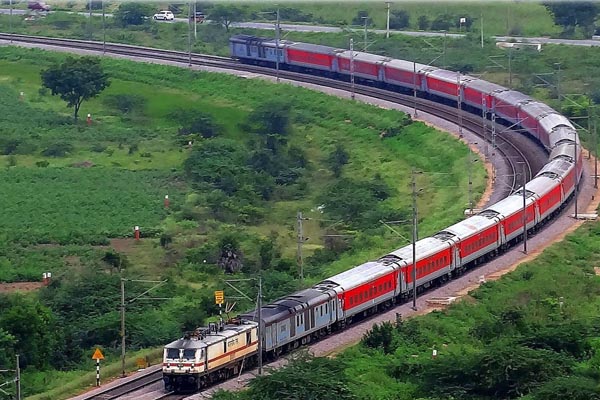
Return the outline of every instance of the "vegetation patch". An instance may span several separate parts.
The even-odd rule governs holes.
[[[72,108],[41,86],[42,72],[55,65],[69,65],[67,55],[4,47],[0,51],[0,170],[0,191],[5,194],[5,217],[1,222],[0,282],[39,281],[43,272],[53,272],[51,285],[30,293],[0,295],[0,364],[9,366],[16,352],[21,355],[25,395],[51,390],[50,398],[63,398],[88,381],[64,385],[75,373],[89,369],[89,352],[101,345],[109,363],[117,360],[120,350],[119,324],[120,278],[167,281],[150,294],[166,301],[134,301],[127,309],[127,348],[132,350],[160,346],[196,327],[218,311],[213,303],[213,290],[223,289],[226,272],[242,279],[262,273],[267,302],[407,243],[382,225],[379,220],[395,220],[410,213],[410,170],[414,167],[425,172],[418,178],[422,190],[420,232],[431,233],[460,219],[468,198],[456,187],[468,185],[464,172],[470,151],[447,135],[410,119],[407,115],[282,85],[169,67],[105,59],[93,67],[110,80],[110,86],[80,104],[79,115],[92,114],[92,121],[73,121]],[[304,281],[296,264],[296,218],[299,210],[305,214]],[[150,288],[146,283],[126,281],[126,299],[132,299]],[[475,193],[483,192],[485,184],[485,170],[474,172]],[[398,226],[396,232],[409,238],[410,223]],[[256,289],[249,280],[240,289],[253,296]],[[251,302],[240,302],[234,312],[241,312],[252,306]],[[141,227],[141,241],[132,238],[135,225]]]
[[[600,306],[600,279],[589,265],[598,263],[600,223],[588,223],[560,243],[552,246],[534,261],[526,264],[497,281],[486,283],[470,294],[477,302],[459,302],[442,311],[435,311],[427,315],[373,326],[359,345],[347,350],[331,361],[336,368],[330,378],[337,384],[321,393],[323,399],[344,393],[345,398],[368,399],[422,399],[433,400],[454,398],[467,400],[512,399],[548,400],[561,398],[578,399],[600,399],[598,388],[600,381],[600,328],[597,311]],[[312,398],[306,394],[320,389],[319,376],[314,374],[313,362],[307,361],[301,364],[294,363],[271,376],[252,381],[249,390],[236,393],[220,392],[214,398],[231,400],[251,399],[260,394],[283,390],[287,398]],[[301,385],[296,385],[298,377],[313,377]]]

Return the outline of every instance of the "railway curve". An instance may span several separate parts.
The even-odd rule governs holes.
[[[272,69],[241,64],[227,58],[192,54],[191,58],[187,53],[122,45],[108,44],[104,47],[101,43],[73,40],[32,37],[0,34],[0,40],[7,40],[11,39],[16,42],[65,47],[137,58],[145,58],[183,63],[196,66],[206,66],[250,72],[272,76],[276,74]],[[503,156],[509,166],[510,172],[506,174],[503,185],[497,185],[499,196],[503,196],[512,191],[519,185],[515,178],[520,170],[516,163],[526,163],[528,179],[537,173],[546,161],[537,153],[531,151],[531,143],[527,140],[519,146],[514,143],[516,136],[513,131],[506,130],[502,125],[498,125],[495,130],[501,133],[496,134],[497,152]],[[357,85],[355,89],[356,93],[397,103],[412,106],[416,100],[410,96],[374,88]],[[286,71],[280,71],[280,76],[286,79],[300,81],[347,91],[349,87],[348,83]],[[455,108],[441,105],[418,97],[415,104],[419,110],[437,115],[445,119],[456,122],[459,118]],[[487,121],[488,131],[482,126],[482,118],[464,112],[461,116],[464,128],[477,134],[485,141],[489,139],[489,121]],[[105,399],[125,398],[126,393],[130,393],[138,389],[130,384],[127,388],[114,389],[113,392],[97,393],[81,399]],[[147,374],[145,385],[160,380],[160,371]],[[184,398],[168,393],[159,398]],[[142,379],[136,381],[136,385],[142,385]]]

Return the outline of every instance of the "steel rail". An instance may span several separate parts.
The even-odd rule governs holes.
[[[141,57],[189,64],[190,59],[188,53],[177,51],[111,43],[107,43],[104,48],[106,53],[122,55],[133,57]],[[11,40],[17,42],[39,44],[98,52],[103,53],[103,43],[83,40],[40,37],[32,36],[0,33],[0,40]],[[162,370],[157,370],[121,384],[80,399],[82,400],[113,400],[162,380]],[[265,75],[274,76],[275,72],[272,68],[244,64],[229,58],[208,55],[192,54],[191,61],[193,65],[211,66],[226,69],[250,72]],[[523,152],[501,132],[495,137],[500,145],[495,150],[499,152],[507,162],[512,171],[513,180],[511,185],[511,190],[516,190],[518,170],[516,165],[520,162],[525,163],[530,177],[534,176],[530,162]],[[373,97],[411,107],[416,104],[413,96],[373,87],[361,85],[355,85],[355,93],[363,95]],[[286,79],[324,86],[347,91],[351,90],[349,84],[343,81],[284,70],[280,70],[280,76]],[[456,108],[441,104],[418,97],[416,103],[417,109],[456,123],[459,119]],[[463,111],[462,117],[463,127],[485,140],[481,118]],[[186,397],[167,392],[156,400],[179,399]],[[517,156],[509,155],[507,150],[502,147],[509,147]]]

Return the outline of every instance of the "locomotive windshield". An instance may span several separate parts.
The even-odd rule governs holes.
[[[168,348],[167,351],[167,358],[172,359],[178,359],[179,357],[179,349],[172,348]]]
[[[195,355],[196,351],[195,349],[187,349],[183,350],[183,358],[186,359],[195,359]]]

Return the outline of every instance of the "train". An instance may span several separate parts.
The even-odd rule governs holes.
[[[253,343],[260,323],[263,357],[272,358],[346,327],[355,320],[388,308],[413,296],[413,286],[419,292],[429,287],[452,279],[473,266],[499,254],[523,238],[525,231],[534,232],[560,211],[573,195],[582,175],[583,163],[577,131],[568,119],[545,104],[521,93],[475,77],[427,65],[360,52],[285,40],[278,41],[247,35],[237,35],[230,38],[231,56],[243,63],[274,67],[349,81],[351,72],[359,83],[401,92],[418,91],[420,95],[443,102],[452,101],[499,119],[508,125],[518,126],[544,147],[550,156],[546,165],[528,182],[507,197],[475,214],[428,237],[418,240],[415,245],[414,266],[412,244],[394,250],[376,260],[366,262],[322,281],[312,287],[286,296],[262,307],[260,322],[256,310],[239,315],[237,328],[222,323],[213,329],[213,335],[178,340],[165,347],[163,365],[165,388],[173,391],[200,390],[218,377],[223,378],[254,362],[258,349]],[[243,326],[246,338],[238,343],[244,348],[226,346],[227,339]],[[181,357],[194,348],[194,364]],[[204,348],[216,346],[212,355]]]

